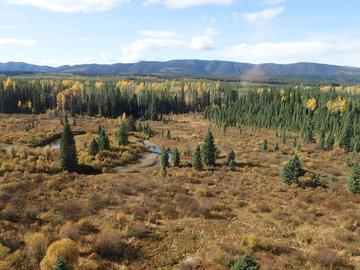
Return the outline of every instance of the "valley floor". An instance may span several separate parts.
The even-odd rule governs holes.
[[[70,174],[57,171],[58,152],[52,149],[44,169],[39,165],[44,155],[44,149],[28,150],[13,148],[2,150],[0,161],[0,267],[11,267],[15,269],[37,269],[42,258],[35,257],[29,250],[28,235],[40,232],[46,236],[48,244],[62,238],[69,238],[75,241],[80,249],[80,259],[77,269],[189,269],[182,262],[189,258],[188,263],[201,265],[205,269],[228,269],[234,260],[245,253],[250,253],[264,269],[360,269],[360,197],[352,195],[347,191],[345,183],[353,162],[360,158],[345,153],[337,147],[329,152],[318,150],[316,145],[304,145],[298,136],[299,147],[292,147],[293,138],[298,134],[287,133],[287,142],[282,144],[276,130],[243,128],[241,134],[237,128],[220,129],[212,125],[215,141],[221,152],[216,167],[196,173],[191,167],[192,154],[197,145],[201,143],[210,124],[199,115],[169,116],[169,122],[148,122],[155,133],[151,139],[156,145],[172,149],[177,148],[181,151],[181,168],[169,168],[167,177],[162,177],[157,166],[136,166],[144,151],[136,136],[131,136],[132,147],[116,150],[135,156],[123,162],[124,154],[113,165],[111,160],[92,160],[83,153],[93,137],[90,133],[100,124],[113,135],[118,127],[118,120],[79,117],[72,129],[87,132],[87,135],[76,138],[80,161],[125,167],[115,172],[106,166],[101,175],[88,175]],[[41,134],[61,132],[61,124],[57,118],[46,116],[0,115],[0,143],[21,143],[40,140]],[[312,173],[319,174],[324,187],[317,188],[288,186],[282,182],[280,175],[281,166],[294,154],[298,155],[304,168],[309,172],[300,181],[305,183]],[[226,156],[232,150],[236,151],[236,171],[229,171],[226,167]],[[34,129],[28,132],[24,131],[24,125],[36,122]],[[266,138],[269,150],[261,150],[261,143]],[[169,129],[171,134],[171,139],[164,137]],[[272,150],[277,142],[280,150]]]

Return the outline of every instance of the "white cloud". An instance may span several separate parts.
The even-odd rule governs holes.
[[[145,5],[156,4],[162,4],[172,9],[179,9],[191,7],[206,5],[228,5],[234,2],[236,0],[145,0],[144,3]]]
[[[215,48],[213,38],[217,33],[216,29],[209,28],[201,35],[195,36],[191,38],[186,38],[176,33],[169,31],[154,31],[150,30],[140,31],[139,33],[143,35],[143,38],[136,41],[132,43],[127,47],[123,49],[123,56],[122,61],[127,62],[136,62],[142,60],[146,60],[150,55],[153,60],[158,52],[166,50],[176,50],[180,49],[200,51],[213,49]]]
[[[264,0],[264,1],[263,3],[267,5],[277,5],[282,4],[287,2],[287,0]]]
[[[31,6],[45,10],[54,12],[71,13],[89,13],[100,12],[109,10],[122,3],[130,0],[6,0],[11,4]]]
[[[35,46],[38,42],[39,41],[29,39],[25,39],[7,38],[0,38],[0,47],[1,49],[17,47],[30,47]]]
[[[15,26],[13,25],[2,25],[4,26],[0,26],[0,30],[14,30],[15,28]]]
[[[331,63],[343,65],[352,65],[359,66],[360,60],[360,39],[327,37],[319,37],[318,39],[286,42],[266,42],[254,44],[244,43],[237,44],[222,50],[219,52],[218,56],[224,59],[230,59],[241,62],[260,63],[282,63],[303,62],[305,61],[310,62]]]
[[[284,7],[280,6],[281,7],[277,7],[265,9],[257,12],[248,13],[244,13],[243,16],[249,23],[260,23],[271,20],[275,18],[282,13],[285,9]]]

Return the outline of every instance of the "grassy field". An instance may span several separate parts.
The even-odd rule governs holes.
[[[82,133],[76,139],[79,161],[101,168],[103,173],[99,175],[68,174],[58,170],[58,150],[41,147],[32,148],[27,145],[41,144],[62,131],[60,120],[52,116],[12,115],[0,115],[0,142],[15,145],[0,151],[0,269],[38,269],[48,245],[61,239],[72,239],[79,251],[79,256],[75,258],[76,269],[228,269],[234,260],[245,253],[250,253],[264,269],[360,269],[360,198],[349,193],[344,184],[353,164],[360,157],[347,154],[337,147],[329,152],[319,151],[316,145],[303,145],[297,134],[288,133],[286,143],[282,144],[276,130],[243,128],[241,134],[238,129],[228,128],[226,132],[213,126],[199,115],[169,116],[169,121],[157,122],[148,122],[155,133],[151,140],[160,147],[177,148],[181,151],[181,168],[169,168],[167,177],[162,177],[157,168],[143,168],[127,173],[112,173],[112,167],[133,165],[145,152],[136,132],[130,137],[131,145],[124,148],[115,146],[114,135],[119,125],[119,120],[99,118],[77,117],[73,130]],[[195,148],[201,141],[210,126],[214,134],[215,141],[221,152],[216,167],[197,173],[191,168],[192,154]],[[288,186],[281,181],[280,172],[282,165],[294,154],[298,155],[306,172],[300,180],[301,186]],[[86,151],[98,125],[102,125],[110,135],[113,147],[106,156],[89,157]],[[226,167],[226,157],[229,150],[234,150],[237,157],[236,171],[229,171]],[[323,187],[309,188],[306,184],[314,173],[320,175]],[[265,138],[268,142],[269,150],[262,150],[261,145]],[[295,136],[301,146],[291,147]],[[171,134],[171,139],[164,137],[169,129]],[[272,150],[277,142],[280,150]],[[26,131],[28,124],[32,128]]]

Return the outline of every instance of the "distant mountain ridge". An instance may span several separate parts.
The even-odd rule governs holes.
[[[35,65],[21,62],[16,62],[0,63],[0,74],[10,74],[35,73],[58,74],[87,75],[91,76],[98,75],[108,76],[123,75],[149,75],[169,77],[174,77],[185,76],[206,78],[227,79],[258,82],[262,81],[277,80],[314,80],[312,81],[326,80],[336,82],[347,82],[356,83],[360,82],[360,68],[303,62],[291,64],[252,64],[226,61],[190,60],[172,60],[167,62],[149,61],[143,61],[131,64],[126,64],[120,63],[107,65],[95,64],[87,64],[70,66],[68,65],[57,67]]]

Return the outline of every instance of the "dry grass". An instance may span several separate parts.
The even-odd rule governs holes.
[[[243,128],[242,136],[235,128],[228,128],[226,135],[221,129],[214,129],[215,140],[222,153],[217,167],[209,171],[195,172],[190,167],[192,156],[184,154],[193,150],[202,139],[209,126],[199,115],[186,116],[172,116],[168,123],[149,122],[155,133],[153,140],[159,146],[179,149],[182,154],[182,168],[169,168],[167,177],[162,177],[157,169],[145,168],[132,173],[108,173],[90,176],[57,172],[58,157],[56,151],[51,151],[50,155],[44,151],[34,149],[7,151],[0,160],[2,171],[0,178],[0,268],[26,269],[43,258],[45,246],[61,239],[71,239],[79,246],[80,256],[77,269],[118,269],[125,265],[129,269],[191,269],[196,266],[205,269],[227,269],[234,260],[245,252],[250,252],[264,269],[347,269],[359,264],[360,216],[358,209],[360,199],[347,193],[345,180],[351,169],[346,163],[347,155],[338,149],[323,153],[313,146],[291,149],[291,138],[286,145],[281,145],[275,131]],[[325,186],[316,188],[286,186],[280,179],[279,172],[282,165],[293,153],[297,153],[308,172],[319,174]],[[18,142],[24,131],[17,127],[34,118],[38,121],[34,132],[61,128],[59,120],[41,116],[7,116],[1,115],[0,141]],[[113,134],[117,127],[117,120],[79,118],[77,129],[90,133],[76,138],[79,152],[94,165],[98,158],[90,159],[85,152],[85,145],[91,140],[94,127],[101,122]],[[237,168],[232,172],[225,168],[226,154],[233,149],[237,156]],[[266,138],[270,147],[279,142],[280,151],[261,151],[258,143]],[[46,170],[37,164],[40,157],[48,159]],[[161,136],[161,130],[171,130],[172,140]],[[117,166],[118,160],[116,154],[106,166]],[[116,153],[129,153],[131,149],[114,148]],[[31,241],[27,237],[35,233],[40,236]],[[134,149],[138,149],[133,136]],[[307,174],[300,181],[306,181]]]

